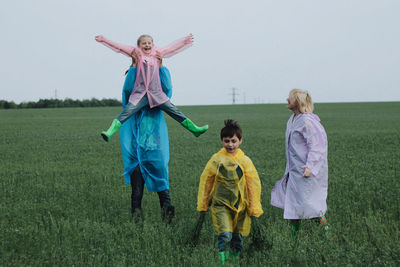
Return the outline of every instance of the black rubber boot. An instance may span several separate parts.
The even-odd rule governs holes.
[[[171,203],[169,192],[168,188],[167,190],[162,191],[158,192],[160,203],[161,210],[161,214],[162,220],[169,224],[170,224],[175,214],[174,206]]]
[[[162,208],[162,220],[169,224],[171,223],[173,218],[174,218],[175,213],[174,210],[174,206],[170,205],[164,205]]]

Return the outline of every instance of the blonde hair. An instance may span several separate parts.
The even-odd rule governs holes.
[[[153,39],[150,35],[144,34],[140,36],[139,37],[137,40],[137,44],[139,47],[139,44],[142,38],[143,38],[147,37],[151,39],[153,43]]]
[[[311,96],[307,91],[299,89],[292,89],[289,94],[289,98],[293,98],[295,100],[296,104],[297,107],[300,113],[312,113],[314,108]]]

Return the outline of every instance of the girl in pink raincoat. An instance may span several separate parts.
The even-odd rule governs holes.
[[[293,89],[290,93],[288,99],[288,109],[294,111],[287,123],[286,136],[286,169],[283,178],[276,183],[271,193],[271,204],[284,210],[283,218],[291,221],[292,227],[292,236],[294,237],[299,228],[302,219],[310,219],[315,218],[321,225],[326,225],[327,222],[324,216],[327,209],[326,203],[328,184],[328,166],[327,155],[328,149],[327,136],[318,116],[313,113],[313,104],[310,94],[306,91],[297,89]]]
[[[136,79],[133,91],[129,98],[129,102],[116,119],[114,119],[110,127],[107,131],[103,131],[101,134],[105,141],[109,141],[111,137],[121,126],[129,118],[144,107],[148,105],[152,108],[157,107],[164,111],[197,137],[203,133],[208,129],[208,125],[198,127],[177,108],[170,100],[162,90],[159,75],[159,57],[164,58],[170,57],[186,49],[192,45],[193,41],[193,37],[191,34],[182,38],[163,48],[154,47],[152,36],[147,35],[143,35],[138,38],[137,43],[138,47],[135,47],[127,45],[119,44],[107,39],[101,35],[94,37],[97,41],[117,52],[125,55],[131,57],[132,54],[136,54],[138,58]]]

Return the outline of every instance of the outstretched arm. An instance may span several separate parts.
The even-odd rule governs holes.
[[[95,37],[95,39],[96,41],[108,47],[114,51],[118,53],[121,53],[129,57],[131,57],[132,52],[135,50],[135,47],[127,45],[120,44],[112,41],[108,39],[101,35],[99,35]]]
[[[189,35],[183,38],[179,39],[175,41],[169,45],[163,48],[159,49],[159,51],[164,59],[172,56],[192,46],[193,42],[193,36],[194,35],[190,34]]]

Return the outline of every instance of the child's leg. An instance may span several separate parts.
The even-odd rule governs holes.
[[[133,215],[137,210],[141,210],[142,209],[141,205],[143,194],[144,186],[144,182],[140,169],[139,165],[134,171],[131,176],[131,185],[132,189],[131,200],[131,211]]]
[[[233,258],[234,261],[238,262],[243,246],[243,239],[240,233],[234,233],[233,232],[232,237],[230,244],[230,248],[231,248],[229,257],[232,258]]]
[[[243,239],[240,233],[232,233],[232,238],[230,242],[230,248],[229,253],[226,253],[226,259],[228,259],[233,262],[234,265],[239,265],[240,254],[242,250],[243,246]]]
[[[231,249],[236,252],[241,252],[243,247],[243,239],[240,233],[233,233],[230,245]]]
[[[174,207],[171,203],[169,191],[167,188],[166,190],[165,190],[158,192],[157,192],[159,197],[160,205],[162,213],[162,219],[167,221],[169,224],[174,216]]]
[[[134,114],[140,110],[145,106],[149,104],[148,101],[147,96],[143,96],[143,98],[135,105],[131,104],[133,103],[128,103],[120,114],[118,115],[117,120],[121,122],[122,125],[126,120],[127,120]]]
[[[327,237],[329,236],[330,230],[330,226],[329,226],[325,217],[325,216],[320,217],[316,218],[317,223],[323,227],[323,234],[321,238],[321,242],[324,242]]]
[[[113,134],[118,131],[122,124],[127,120],[135,113],[137,112],[145,106],[148,105],[148,101],[147,96],[143,96],[143,98],[135,105],[128,103],[123,110],[118,116],[116,119],[114,119],[111,125],[107,131],[103,131],[101,134],[104,140],[108,142]]]
[[[217,238],[218,242],[218,248],[220,252],[223,251],[225,251],[227,247],[227,245],[232,239],[232,233],[230,232],[224,232],[220,234],[219,234]]]
[[[185,119],[186,121],[186,117],[174,104],[173,105],[169,99],[168,101],[164,103],[157,107],[159,108],[165,112],[175,120],[180,123],[182,123]]]
[[[218,253],[219,261],[220,265],[223,265],[225,263],[226,255],[227,257],[226,252],[227,245],[232,239],[232,233],[230,232],[224,232],[220,234],[219,234],[217,239],[218,241],[218,247],[219,251]]]
[[[201,135],[203,133],[207,131],[208,127],[208,125],[207,125],[200,127],[197,126],[188,118],[173,104],[168,99],[168,101],[159,106],[159,108],[165,112],[178,122],[185,128],[191,132],[197,137]]]
[[[294,238],[299,230],[300,228],[300,220],[290,220],[290,223],[292,227],[291,237]]]

